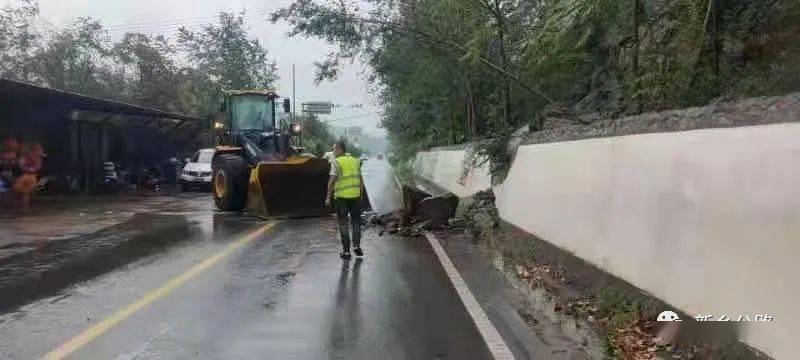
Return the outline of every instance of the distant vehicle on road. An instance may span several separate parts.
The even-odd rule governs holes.
[[[216,149],[201,149],[195,153],[192,157],[186,159],[186,163],[180,175],[179,184],[181,191],[187,191],[193,186],[197,186],[210,187],[212,179],[212,172],[211,163]]]
[[[377,160],[383,160],[383,154],[379,154],[376,156]]]
[[[362,154],[360,158],[360,161],[366,161],[370,158],[365,154]]]

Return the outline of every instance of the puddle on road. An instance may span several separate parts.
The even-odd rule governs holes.
[[[35,248],[0,259],[0,306],[0,313],[8,312],[16,307],[46,296],[52,295],[73,284],[90,279],[149,255],[161,252],[167,247],[194,239],[201,239],[203,233],[209,232],[200,226],[197,221],[190,221],[186,216],[155,214],[136,214],[127,222],[106,228],[91,234],[78,236],[70,239],[47,241],[36,244]]]

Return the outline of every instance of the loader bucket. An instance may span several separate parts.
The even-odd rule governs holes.
[[[285,161],[279,162],[261,162],[251,171],[249,183],[247,208],[254,214],[263,218],[320,216],[333,211],[325,206],[325,198],[329,176],[330,163],[326,160],[310,157],[291,157]]]

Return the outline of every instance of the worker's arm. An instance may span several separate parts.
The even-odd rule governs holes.
[[[359,174],[361,190],[360,192],[360,196],[362,200],[366,197],[366,189],[363,177],[361,174]]]
[[[327,189],[325,202],[326,206],[330,206],[339,172],[337,161],[329,159],[330,163],[330,170],[329,175],[330,175],[328,184]]]
[[[336,175],[331,175],[329,179],[327,189],[325,202],[326,206],[330,206],[332,195],[333,197],[333,192],[337,177]]]

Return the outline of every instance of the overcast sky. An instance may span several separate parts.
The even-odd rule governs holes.
[[[251,35],[259,39],[264,47],[268,49],[270,58],[275,60],[279,67],[280,80],[277,87],[279,94],[291,97],[292,85],[292,64],[296,65],[297,102],[312,101],[330,101],[343,105],[343,109],[336,109],[332,115],[322,117],[323,121],[353,117],[358,118],[347,120],[340,120],[333,123],[339,126],[363,126],[365,131],[374,134],[383,134],[382,130],[377,128],[380,116],[375,96],[370,94],[367,83],[363,79],[364,67],[358,63],[343,68],[337,81],[315,85],[313,80],[314,70],[313,62],[323,59],[332,48],[324,42],[315,39],[289,38],[285,35],[289,28],[285,23],[272,24],[267,20],[268,13],[290,4],[291,0],[73,0],[39,0],[41,15],[47,21],[56,25],[68,24],[78,17],[87,16],[98,19],[110,29],[112,35],[116,38],[126,30],[168,35],[174,39],[174,30],[181,25],[197,30],[202,24],[212,22],[219,11],[246,11],[245,22]],[[13,4],[16,0],[0,0],[1,4]],[[356,104],[363,104],[364,108],[347,108]]]

